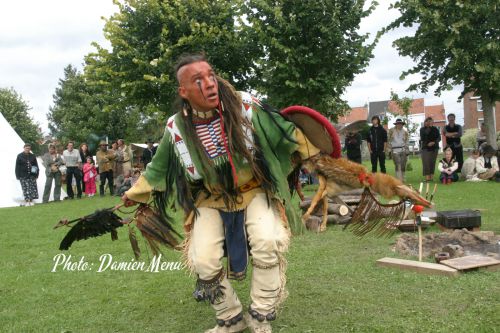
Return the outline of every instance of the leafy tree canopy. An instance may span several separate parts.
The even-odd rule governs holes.
[[[402,79],[412,74],[422,74],[422,80],[418,83],[410,85],[409,90],[418,90],[425,92],[437,85],[435,91],[437,95],[455,85],[463,84],[464,88],[459,98],[460,100],[468,91],[480,95],[483,101],[484,115],[485,122],[493,124],[492,104],[500,98],[500,24],[498,13],[499,1],[463,1],[441,0],[432,1],[418,0],[399,0],[392,6],[400,11],[401,16],[387,26],[386,31],[400,27],[416,27],[415,35],[398,38],[394,43],[400,55],[411,57],[417,63],[414,67],[402,73]],[[496,146],[495,139],[495,129],[489,125],[488,142]]]
[[[18,134],[24,142],[32,144],[32,149],[36,154],[39,150],[38,145],[42,138],[42,134],[38,123],[35,122],[29,114],[30,106],[14,89],[0,88],[0,111],[2,114],[12,127]]]
[[[47,115],[49,122],[49,128],[54,136],[65,143],[71,140],[78,143],[87,142],[94,149],[99,140],[107,136],[111,139],[126,138],[137,138],[137,128],[140,128],[141,119],[137,111],[131,108],[121,109],[109,107],[104,111],[105,105],[110,105],[112,101],[112,96],[100,93],[95,87],[88,85],[83,75],[72,65],[68,65],[64,70],[64,78],[60,80],[53,97],[54,104]]]
[[[246,34],[241,25],[236,24],[235,18],[241,16],[240,9],[243,1],[237,0],[170,0],[166,1],[154,0],[128,0],[121,3],[116,1],[120,11],[107,19],[104,31],[106,38],[110,41],[112,49],[108,50],[94,43],[97,51],[86,56],[85,72],[92,83],[100,85],[109,91],[117,92],[115,104],[137,107],[143,112],[158,117],[159,110],[162,116],[169,113],[177,93],[177,84],[172,69],[176,60],[181,54],[205,52],[208,59],[220,75],[232,81],[238,89],[247,89],[252,75],[252,50],[254,46],[247,41]]]
[[[268,96],[270,103],[280,108],[296,104],[303,104],[314,108],[327,115],[335,115],[348,108],[347,104],[340,98],[346,87],[351,84],[356,74],[363,72],[371,57],[373,48],[378,39],[367,45],[368,34],[358,34],[360,20],[372,12],[377,3],[373,1],[367,9],[363,9],[365,1],[326,0],[310,1],[277,0],[249,0],[246,12],[252,29],[256,30],[258,43],[254,43],[254,47],[262,56],[258,61],[259,68],[263,74],[257,88]]]

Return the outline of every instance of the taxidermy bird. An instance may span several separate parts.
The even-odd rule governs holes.
[[[397,179],[385,174],[368,172],[363,165],[355,163],[343,158],[334,158],[325,154],[319,154],[301,162],[302,166],[311,172],[317,172],[319,183],[319,187],[312,200],[309,208],[303,216],[303,221],[307,220],[318,204],[322,199],[326,201],[327,197],[333,197],[343,192],[365,187],[365,191],[362,196],[361,201],[353,215],[350,223],[350,227],[354,233],[360,236],[373,231],[378,235],[391,234],[402,219],[407,208],[405,201],[416,203],[429,207],[431,203]],[[370,191],[375,192],[388,199],[398,196],[402,201],[395,204],[381,204]],[[326,215],[324,213],[322,227],[326,227]]]
[[[172,226],[168,220],[153,207],[146,204],[141,204],[134,210],[135,214],[133,219],[123,219],[113,212],[120,211],[122,205],[100,210],[86,216],[69,221],[67,220],[60,220],[54,229],[64,226],[69,226],[74,223],[74,224],[60,243],[59,250],[68,250],[75,241],[83,240],[111,233],[111,239],[114,240],[118,239],[117,228],[127,225],[129,233],[129,239],[136,259],[139,259],[141,253],[135,231],[136,227],[145,240],[147,245],[154,255],[161,253],[160,246],[162,245],[168,248],[176,248],[179,244],[182,237]]]

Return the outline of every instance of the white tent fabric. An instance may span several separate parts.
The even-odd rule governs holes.
[[[4,159],[4,163],[0,163],[0,173],[5,178],[0,193],[0,207],[9,207],[18,206],[22,204],[24,200],[20,183],[15,176],[15,163],[17,155],[23,151],[24,142],[10,125],[0,112],[0,154]],[[34,202],[41,203],[46,179],[45,173],[45,169],[40,158],[37,159],[40,170],[40,174],[37,183],[39,199]],[[61,199],[67,196],[65,192],[61,190]],[[51,192],[50,202],[53,200],[53,196]]]

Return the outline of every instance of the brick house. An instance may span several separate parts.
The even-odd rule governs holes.
[[[368,118],[368,108],[366,107],[355,107],[348,111],[348,112],[345,116],[339,117],[337,122],[339,125],[343,125],[345,126],[360,120],[367,120]]]
[[[344,117],[340,117],[338,121],[338,125],[347,125],[355,121],[360,120],[363,115],[367,114],[366,120],[369,122],[373,116],[378,115],[381,119],[383,123],[386,118],[387,122],[386,128],[393,128],[393,123],[397,117],[393,114],[403,114],[394,101],[387,100],[385,101],[380,101],[370,102],[367,107],[360,107],[352,108],[352,111]],[[414,145],[418,145],[420,127],[422,127],[425,119],[430,116],[434,119],[434,124],[442,133],[442,129],[446,124],[445,108],[443,104],[426,106],[425,103],[424,98],[413,99],[410,111],[409,118],[411,122],[417,124],[416,132],[410,137],[410,143]],[[444,141],[444,137],[442,137],[442,142]]]
[[[481,98],[478,96],[476,96],[472,93],[468,93],[463,97],[464,115],[464,129],[479,128],[484,121]],[[500,131],[500,110],[500,103],[498,100],[493,108],[495,115],[494,120],[494,124],[496,131]]]

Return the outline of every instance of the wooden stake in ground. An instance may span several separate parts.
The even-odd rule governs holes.
[[[434,197],[437,187],[437,182],[434,186],[434,188],[429,200],[432,204],[432,201]]]
[[[418,228],[418,232],[419,252],[419,260],[421,263],[422,259],[423,250],[422,237],[422,226],[421,228],[422,223],[421,216],[421,212],[423,211],[424,207],[420,205],[415,205],[411,208],[415,213],[415,222]]]

